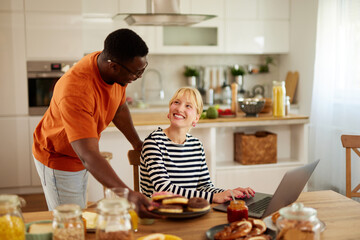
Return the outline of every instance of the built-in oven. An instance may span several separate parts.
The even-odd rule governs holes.
[[[75,64],[75,61],[60,61],[56,62],[46,61],[28,61],[27,64],[28,91],[29,109],[29,115],[43,115],[47,109],[50,103],[53,94],[53,90],[56,83],[61,76]]]

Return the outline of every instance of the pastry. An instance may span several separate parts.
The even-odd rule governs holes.
[[[208,201],[206,199],[198,197],[194,197],[189,199],[187,209],[192,212],[203,211],[210,209],[210,205]]]

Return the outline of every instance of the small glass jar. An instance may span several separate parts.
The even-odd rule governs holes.
[[[0,239],[23,240],[25,240],[25,227],[23,218],[22,213],[20,207],[24,206],[25,200],[21,198],[16,195],[0,195]]]
[[[227,208],[227,216],[228,222],[232,222],[239,221],[243,219],[248,219],[248,208],[243,200],[239,200],[235,201],[231,201],[228,207]]]
[[[104,199],[99,202],[98,207],[99,214],[98,218],[96,234],[96,240],[118,239],[127,240],[134,240],[134,234],[132,230],[131,217],[129,213],[130,204],[126,199],[122,198],[116,198],[112,199]]]
[[[317,216],[317,211],[312,208],[306,207],[301,203],[295,203],[288,207],[283,208],[279,210],[280,216],[276,222],[278,232],[277,235],[277,239],[288,240],[299,239],[316,240],[320,240],[320,222]]]
[[[285,114],[286,116],[290,114],[290,97],[288,96],[286,96],[285,107]]]
[[[84,223],[82,219],[82,212],[80,206],[75,204],[63,204],[55,208],[53,212],[54,217],[53,222],[53,240],[85,240],[85,228]]]
[[[283,81],[273,81],[273,96],[272,94],[273,100],[273,116],[277,117],[281,117],[285,116],[285,96],[286,98],[285,82]]]

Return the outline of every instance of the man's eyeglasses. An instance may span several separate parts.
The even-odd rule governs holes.
[[[109,60],[111,59],[107,60],[108,63],[111,63],[112,62],[117,64],[126,70],[126,71],[135,76],[138,78],[142,77],[141,76],[144,72],[148,64],[148,62],[146,62],[146,64],[144,68],[135,73],[133,72],[124,65],[120,63],[113,60]]]

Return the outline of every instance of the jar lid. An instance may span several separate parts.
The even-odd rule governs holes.
[[[100,212],[105,213],[117,214],[119,213],[128,211],[131,205],[130,204],[128,200],[124,198],[114,198],[112,199],[104,199],[99,202],[97,207]]]
[[[274,84],[272,85],[277,85],[277,86],[285,84],[285,81],[278,81],[274,80],[272,83]]]
[[[75,204],[64,204],[57,206],[53,211],[54,216],[57,216],[63,218],[74,218],[80,216],[82,213],[81,207],[79,205]]]
[[[21,207],[25,206],[26,203],[24,199],[16,195],[7,194],[4,194],[0,195],[0,206],[3,207],[7,208],[8,207]]]
[[[280,215],[287,219],[298,220],[302,221],[304,220],[308,220],[311,218],[316,217],[317,213],[317,212],[315,209],[307,207],[304,207],[303,203],[294,203],[289,207],[285,207],[279,210]]]

